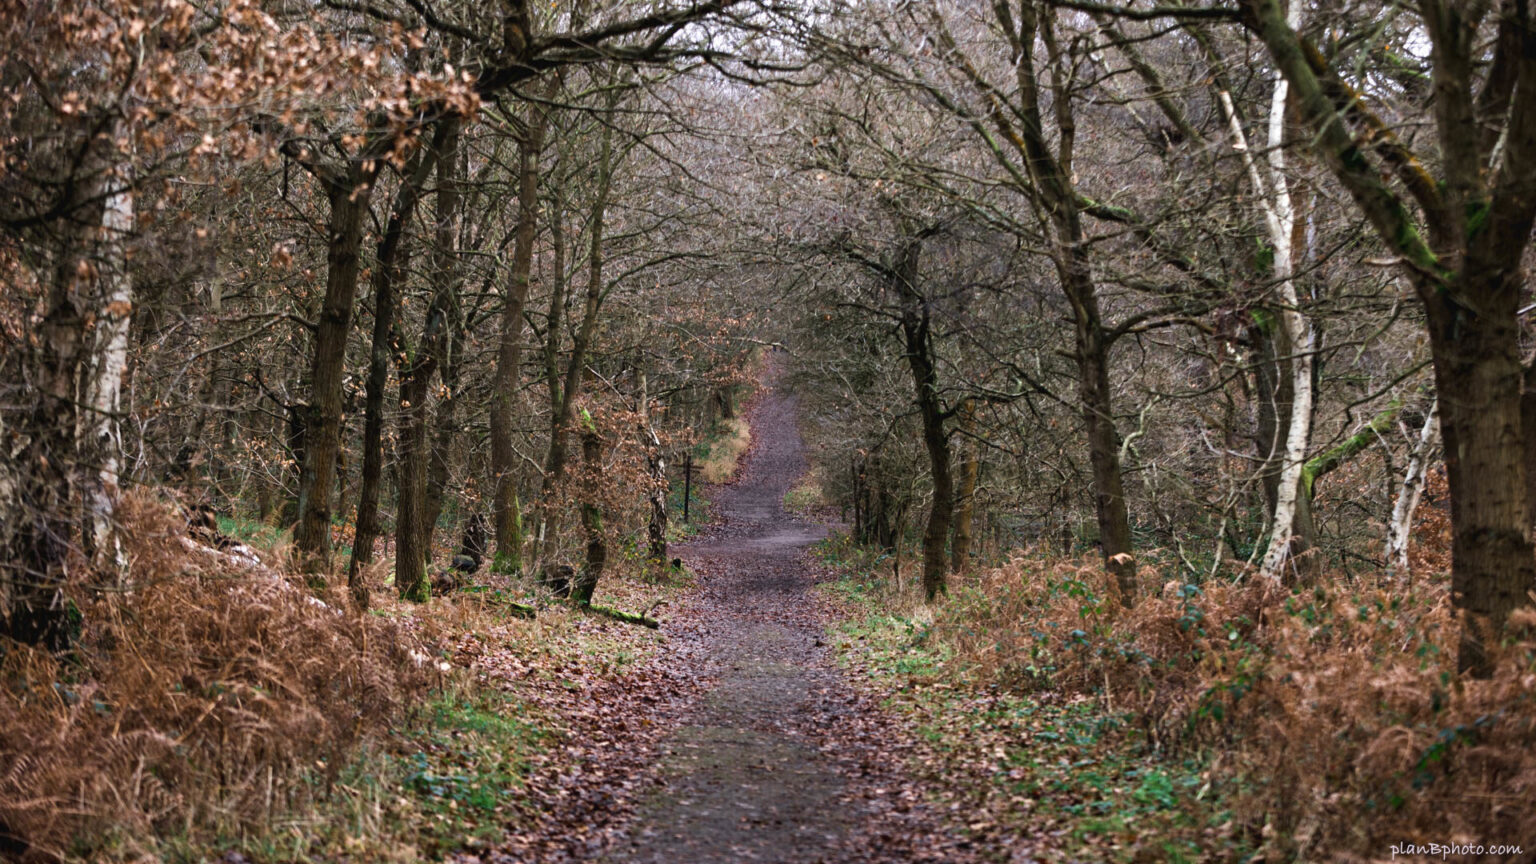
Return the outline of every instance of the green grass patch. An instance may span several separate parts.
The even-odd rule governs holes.
[[[259,520],[226,516],[218,516],[217,521],[218,531],[222,534],[254,548],[263,549],[271,549],[287,541],[289,534],[288,530],[275,527]]]
[[[500,843],[514,815],[513,808],[529,769],[529,757],[541,750],[548,736],[520,702],[495,691],[479,691],[469,695],[444,695],[424,708],[424,723],[410,736],[420,749],[395,756],[390,766],[399,778],[398,793],[410,805],[400,808],[415,826],[416,844],[424,854],[437,855],[468,845]]]

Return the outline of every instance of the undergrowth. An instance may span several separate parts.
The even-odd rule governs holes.
[[[684,490],[680,484],[673,484],[668,497],[669,518],[667,538],[669,543],[683,542],[698,535],[702,527],[709,524],[713,517],[713,503],[700,487],[691,490],[691,498],[689,504],[689,518],[685,521],[682,516],[683,511],[682,506]]]
[[[1382,857],[1397,843],[1529,844],[1536,831],[1536,643],[1503,645],[1492,680],[1459,679],[1455,669],[1456,626],[1443,578],[1403,586],[1324,576],[1294,595],[1259,580],[1167,585],[1123,609],[1101,567],[1024,551],[1002,566],[952,584],[950,598],[931,609],[896,591],[847,540],[833,540],[821,550],[839,578],[825,589],[850,620],[837,636],[843,656],[867,669],[878,687],[930,737],[940,776],[954,788],[967,776],[982,787],[964,791],[978,811],[976,830],[1007,824],[1018,837],[1048,837],[1032,853],[1047,858],[1113,860],[1276,860]],[[1536,626],[1536,613],[1517,612],[1516,625]],[[1149,569],[1140,584],[1163,584]]]
[[[655,633],[546,602],[532,622],[509,613],[524,592],[493,586],[414,605],[376,594],[373,614],[357,615],[340,592],[314,594],[300,573],[211,549],[187,536],[185,517],[147,493],[132,493],[119,508],[128,566],[120,590],[104,584],[74,586],[83,628],[70,654],[59,658],[15,643],[0,646],[0,858],[27,861],[215,861],[228,854],[256,863],[316,860],[415,861],[437,858],[458,848],[492,845],[530,818],[523,789],[580,708],[564,696],[576,681],[623,679],[656,647]],[[613,573],[603,584],[604,602],[645,611],[676,596],[680,588]]]
[[[785,494],[783,504],[786,510],[804,518],[811,518],[830,508],[820,467],[813,467],[800,476]]]
[[[750,445],[751,439],[750,427],[745,419],[737,417],[719,420],[704,439],[697,446],[697,466],[704,482],[713,484],[726,482],[734,476],[740,459]]]

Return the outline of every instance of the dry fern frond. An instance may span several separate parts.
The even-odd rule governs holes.
[[[115,826],[236,831],[271,818],[273,806],[302,809],[316,791],[303,777],[320,761],[332,766],[390,723],[431,683],[427,673],[404,660],[416,643],[398,627],[377,617],[344,615],[337,606],[321,603],[268,566],[207,553],[186,535],[184,519],[148,494],[128,494],[120,509],[122,537],[130,563],[128,591],[77,596],[87,626],[77,646],[78,667],[65,676],[54,658],[21,646],[8,646],[0,660],[0,792],[0,810],[0,824],[37,850],[61,850],[84,837],[101,836]]]
[[[1000,567],[966,578],[934,624],[935,635],[954,651],[953,665],[979,680],[1022,688],[1044,687],[1068,697],[1095,697],[1134,717],[1155,747],[1168,753],[1221,753],[1211,774],[1228,781],[1225,797],[1250,839],[1278,858],[1368,858],[1401,836],[1536,837],[1536,679],[1536,607],[1515,612],[1490,680],[1461,682],[1454,664],[1459,625],[1444,578],[1406,586],[1325,574],[1304,592],[1292,594],[1267,581],[1211,582],[1197,588],[1174,585],[1121,609],[1106,574],[1094,563],[1056,559],[1025,550]],[[1439,561],[1433,524],[1421,533],[1420,559],[1427,567]],[[1162,575],[1144,569],[1142,585],[1162,585]]]

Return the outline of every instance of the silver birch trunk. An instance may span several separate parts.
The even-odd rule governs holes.
[[[1249,148],[1228,93],[1219,94],[1233,138],[1233,146],[1240,154],[1251,179],[1274,251],[1274,272],[1281,309],[1279,317],[1290,347],[1294,394],[1269,542],[1260,570],[1262,576],[1279,581],[1290,556],[1303,470],[1310,438],[1313,403],[1312,370],[1316,334],[1302,311],[1294,280],[1294,233],[1296,218],[1289,190],[1283,144],[1288,81],[1277,75],[1268,120],[1267,166],[1270,172],[1267,183]],[[1286,16],[1293,29],[1300,25],[1300,1],[1292,2]]]
[[[1438,399],[1432,403],[1409,459],[1402,484],[1389,521],[1386,545],[1386,558],[1389,575],[1405,580],[1411,576],[1408,555],[1413,516],[1424,490],[1430,454],[1439,436]]]
[[[126,562],[113,530],[113,516],[119,488],[123,451],[120,420],[124,376],[127,370],[129,332],[133,307],[133,287],[127,271],[125,244],[135,225],[134,196],[124,177],[108,177],[107,183],[122,183],[123,187],[106,195],[101,221],[99,241],[96,245],[97,290],[94,328],[89,331],[89,352],[81,380],[81,406],[75,437],[82,456],[84,502],[87,509],[87,548],[97,565],[111,565],[121,569]]]

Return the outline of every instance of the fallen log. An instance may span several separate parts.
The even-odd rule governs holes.
[[[501,607],[512,616],[528,620],[532,620],[536,618],[537,613],[533,607],[523,604],[512,602],[508,602]]]
[[[500,589],[494,589],[483,586],[461,586],[450,593],[474,597],[487,606],[493,607],[504,611],[514,617],[530,620],[536,619],[537,611],[534,607],[510,600]]]
[[[578,606],[582,611],[619,621],[623,623],[637,624],[652,629],[659,629],[659,621],[642,614],[630,613],[608,607],[596,605],[583,605]]]

